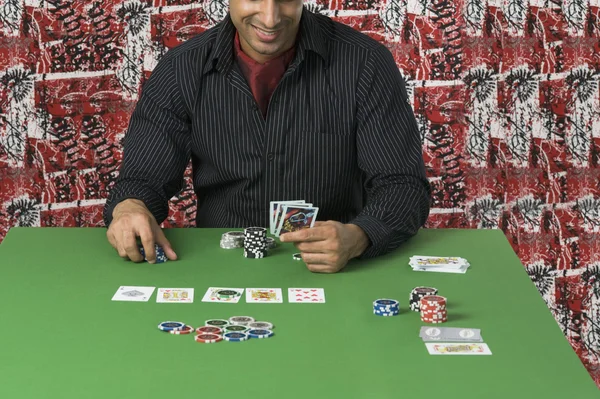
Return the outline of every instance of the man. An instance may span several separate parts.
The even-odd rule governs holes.
[[[136,237],[140,237],[149,261],[154,261],[154,243],[162,246],[168,259],[175,260],[177,255],[159,227],[168,214],[168,200],[182,188],[185,167],[192,158],[194,189],[198,197],[197,227],[243,227],[268,225],[269,201],[303,199],[320,207],[318,221],[313,228],[282,235],[281,242],[294,242],[308,268],[314,272],[338,272],[351,258],[376,256],[391,251],[417,232],[428,217],[430,190],[425,174],[420,138],[401,75],[389,51],[371,38],[324,16],[312,14],[303,7],[302,0],[230,0],[230,13],[220,24],[171,50],[163,57],[144,86],[124,140],[124,156],[119,178],[108,199],[104,213],[108,239],[120,256],[138,262],[143,260],[136,245]]]

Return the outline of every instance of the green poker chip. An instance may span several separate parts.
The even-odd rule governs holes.
[[[240,295],[239,292],[238,292],[234,290],[220,290],[215,294],[221,299],[227,299],[234,298]]]
[[[228,326],[227,326],[223,329],[227,332],[245,332],[250,329],[249,328],[245,326],[241,325],[230,325]]]
[[[211,320],[206,320],[205,323],[206,326],[212,326],[220,328],[222,328],[230,324],[228,320],[220,319],[209,319]]]

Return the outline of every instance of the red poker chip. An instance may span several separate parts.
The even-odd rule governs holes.
[[[222,336],[217,334],[207,333],[203,333],[195,336],[195,341],[201,343],[215,343],[223,340]]]
[[[187,325],[180,330],[170,330],[169,333],[177,335],[188,334],[192,334],[190,333],[194,332],[194,328],[191,326]]]
[[[204,333],[220,335],[222,334],[223,330],[220,328],[212,326],[203,326],[196,329],[196,333],[200,334],[204,334]]]

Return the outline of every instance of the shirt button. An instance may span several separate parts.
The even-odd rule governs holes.
[[[267,155],[267,159],[270,161],[273,161],[275,157],[276,156],[272,153],[270,153]]]

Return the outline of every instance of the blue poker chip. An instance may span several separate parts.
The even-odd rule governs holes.
[[[273,336],[274,335],[273,331],[266,329],[254,329],[247,331],[247,333],[250,338],[268,338]]]
[[[399,312],[379,312],[373,311],[374,314],[378,316],[395,316],[399,315]]]
[[[167,321],[160,323],[158,326],[159,329],[163,331],[171,331],[182,330],[186,325],[185,323],[174,321]]]
[[[373,306],[375,307],[375,306],[384,308],[399,307],[399,301],[392,299],[377,299],[377,300],[373,302]]]
[[[155,263],[163,263],[167,262],[168,258],[166,256],[161,246],[155,245],[155,257],[156,255]],[[142,256],[143,256],[145,261],[147,261],[145,254],[144,247],[140,244],[138,244],[139,251]]]
[[[223,335],[223,339],[230,342],[238,342],[245,341],[249,338],[247,333],[241,332],[230,332]]]

